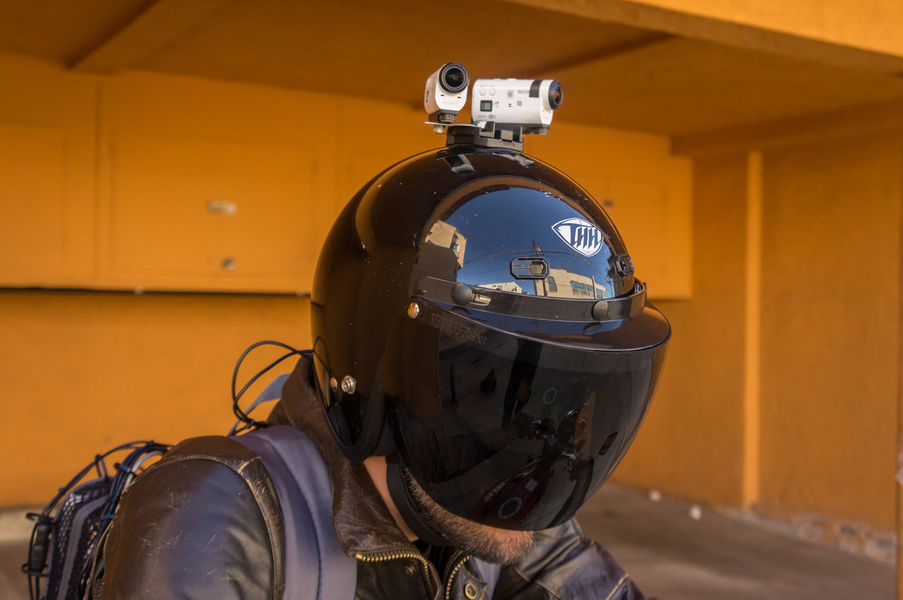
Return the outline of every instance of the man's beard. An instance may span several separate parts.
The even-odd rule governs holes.
[[[534,531],[521,531],[496,528],[470,521],[449,512],[432,500],[408,472],[404,468],[403,473],[415,507],[422,521],[431,529],[449,541],[451,545],[479,559],[496,564],[513,564],[525,557],[533,547],[534,539]]]

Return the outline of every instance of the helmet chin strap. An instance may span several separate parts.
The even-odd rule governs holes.
[[[415,506],[406,481],[401,463],[397,458],[393,460],[387,460],[387,482],[390,495],[394,503],[405,522],[419,539],[432,546],[448,546],[452,544],[440,533],[436,531],[421,519]]]

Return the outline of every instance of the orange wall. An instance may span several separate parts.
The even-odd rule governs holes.
[[[894,525],[894,508],[900,332],[901,205],[903,198],[903,139],[886,137],[867,139],[854,139],[765,153],[763,170],[762,341],[761,424],[763,434],[761,472],[761,501],[765,510],[783,508],[858,520],[888,530]]]
[[[0,127],[0,147],[10,148],[53,130],[61,144],[38,146],[21,168],[0,170],[0,232],[26,230],[7,237],[7,263],[0,262],[0,279],[4,284],[124,289],[305,291],[316,253],[334,215],[359,186],[388,164],[445,142],[423,125],[423,112],[405,105],[231,83],[133,72],[109,78],[75,78],[57,66],[39,61],[0,56],[0,72],[16,83],[0,100],[0,121],[22,121],[8,130]],[[127,440],[148,437],[172,442],[191,435],[224,432],[232,422],[227,388],[233,364],[243,347],[268,337],[305,347],[309,344],[306,300],[291,296],[38,291],[0,290],[0,377],[6,389],[0,405],[18,418],[5,420],[0,456],[5,466],[0,486],[0,505],[39,503],[98,451]],[[649,279],[652,297],[689,295],[689,214],[692,175],[688,159],[670,156],[667,137],[568,124],[559,124],[553,137],[528,140],[527,151],[574,172],[594,193],[615,203],[624,223],[641,230],[642,214],[666,215],[656,225],[674,252],[656,251],[661,236],[633,236],[629,246]],[[266,280],[240,271],[224,273],[219,266],[227,242],[239,241],[245,252],[281,250],[260,263],[273,265],[279,276]],[[317,160],[299,163],[297,179],[314,181],[307,192],[280,192],[285,173],[273,172],[258,151],[265,148],[294,158],[299,147]],[[236,191],[237,218],[206,214],[206,202]],[[62,192],[49,198],[36,183],[73,172],[76,156],[80,186],[62,179],[54,183]],[[75,95],[80,103],[34,103],[51,92]],[[279,205],[268,216],[253,212],[268,202]],[[237,163],[225,169],[203,152]],[[69,211],[80,215],[77,223],[55,219]],[[65,260],[75,247],[78,269]],[[35,461],[19,460],[27,447]],[[618,191],[645,190],[642,198]],[[285,251],[295,241],[302,254]],[[265,224],[276,215],[278,227]],[[280,209],[291,202],[289,216]]]
[[[836,141],[764,152],[761,290],[748,288],[748,257],[749,163],[744,155],[687,159],[670,155],[667,138],[561,123],[549,138],[529,139],[528,151],[572,173],[602,200],[609,202],[642,274],[649,273],[651,292],[673,323],[674,335],[659,394],[635,445],[616,474],[618,480],[716,504],[756,503],[766,511],[810,511],[888,529],[893,523],[897,382],[899,372],[900,240],[903,141],[886,139]],[[246,345],[266,337],[307,346],[307,300],[290,296],[207,294],[147,294],[8,290],[0,292],[0,378],[4,383],[4,431],[0,448],[5,473],[0,481],[0,505],[38,503],[97,451],[125,440],[151,436],[171,442],[192,435],[224,431],[231,422],[227,386],[235,358]],[[334,136],[323,138],[320,194],[310,197],[309,246],[317,247],[333,214],[365,177],[394,160],[443,141],[412,127],[389,137],[373,124],[421,117],[412,107],[347,98],[317,97],[341,118]],[[142,89],[193,90],[192,110],[201,115],[204,102],[225,92],[299,111],[314,95],[144,74],[130,74],[118,83],[136,97]],[[750,302],[761,309],[760,393],[751,398],[746,387]],[[184,122],[156,115],[155,128],[194,139],[231,114],[234,98],[217,109],[225,112]],[[102,232],[99,238],[65,239],[99,255],[80,254],[78,277],[91,277],[91,265],[107,259]],[[81,210],[106,202],[111,190],[89,180],[78,193]],[[145,126],[127,119],[98,127],[100,138]],[[97,173],[108,173],[114,164],[107,143],[100,144]],[[752,469],[761,483],[750,495],[743,482]],[[749,438],[748,414],[760,417],[759,433]],[[31,65],[16,64],[23,86]],[[13,217],[30,206],[26,203],[4,210]],[[104,231],[106,212],[89,220]],[[71,135],[92,135],[93,127],[77,127]],[[630,204],[634,191],[647,205]],[[245,137],[260,134],[260,129],[238,131]],[[269,132],[287,135],[272,123]]]
[[[304,348],[309,344],[308,301],[302,298],[231,295],[194,295],[0,291],[0,378],[3,382],[3,434],[0,438],[0,459],[4,464],[0,490],[0,505],[34,504],[48,501],[54,490],[91,459],[94,453],[129,440],[152,438],[172,443],[188,436],[225,432],[232,423],[229,383],[236,358],[247,345],[262,339],[276,339]],[[242,371],[245,380],[278,354],[274,350],[260,350]]]
[[[0,100],[0,236],[7,244],[0,256],[0,285],[100,289],[309,293],[315,256],[335,213],[360,186],[385,167],[412,154],[445,144],[424,122],[423,110],[410,105],[245,84],[131,71],[108,77],[78,75],[50,62],[0,55],[0,78],[9,84]],[[567,169],[605,203],[631,240],[630,249],[655,297],[689,297],[689,213],[691,181],[689,160],[671,156],[667,137],[556,122],[554,136],[530,136],[525,149]]]
[[[615,479],[624,483],[718,504],[741,504],[743,440],[744,313],[745,243],[745,158],[739,157],[696,160],[694,171],[693,242],[693,299],[688,301],[657,302],[672,323],[673,335],[661,383],[651,409],[634,445],[615,475]]]
[[[744,505],[789,520],[809,514],[885,530],[894,529],[900,349],[901,207],[903,203],[903,141],[898,135],[827,141],[766,151],[762,154],[760,288],[749,288],[747,247],[749,163],[746,156],[700,157],[695,160],[693,227],[693,299],[658,303],[672,321],[674,335],[660,390],[635,444],[614,477],[625,483],[717,504]],[[759,338],[758,393],[750,397],[744,386],[748,366],[747,335]],[[750,312],[750,302],[758,305],[758,319]],[[743,486],[750,475],[757,485]],[[758,420],[752,429],[747,416]]]

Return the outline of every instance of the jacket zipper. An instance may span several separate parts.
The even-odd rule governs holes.
[[[363,562],[372,563],[408,558],[417,560],[421,566],[425,582],[429,585],[431,582],[434,587],[438,587],[433,579],[428,561],[421,555],[411,551],[399,550],[395,551],[380,552],[369,554],[356,553],[355,558]]]
[[[454,578],[457,573],[471,557],[469,555],[461,553],[461,559],[456,563],[453,562],[454,566],[450,570],[446,579],[446,587],[445,600],[451,600],[451,596]]]

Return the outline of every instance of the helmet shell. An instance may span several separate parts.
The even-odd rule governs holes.
[[[416,155],[391,166],[368,182],[347,204],[332,227],[318,260],[312,295],[311,323],[318,390],[335,440],[347,458],[358,461],[376,453],[396,452],[425,490],[441,496],[442,481],[430,482],[430,468],[418,468],[416,455],[429,446],[409,432],[431,429],[433,419],[448,403],[449,382],[444,348],[449,338],[468,344],[497,340],[500,349],[495,365],[507,351],[516,378],[526,362],[550,360],[538,370],[573,378],[575,387],[586,388],[585,374],[567,374],[567,363],[579,363],[594,371],[607,371],[605,356],[612,356],[639,385],[623,398],[616,451],[608,452],[615,438],[601,431],[607,462],[595,470],[583,463],[583,496],[610,473],[636,432],[653,390],[671,328],[661,314],[645,302],[645,289],[637,280],[623,240],[607,214],[578,184],[550,165],[516,152],[459,144]],[[562,519],[583,501],[571,499],[551,513],[532,509],[512,510],[501,490],[525,489],[518,481],[557,469],[553,460],[538,453],[507,480],[487,483],[495,492],[462,506],[436,501],[461,516],[510,528],[542,528]],[[502,421],[534,439],[573,436],[586,412],[577,404],[566,414],[544,416],[547,430],[555,422],[554,434],[527,433],[530,418],[514,415],[525,404],[508,399]],[[608,318],[598,317],[597,308],[624,301],[629,310]],[[545,444],[546,450],[575,456],[566,441]],[[511,523],[479,517],[492,512],[517,515]],[[455,360],[483,352],[474,346]]]

